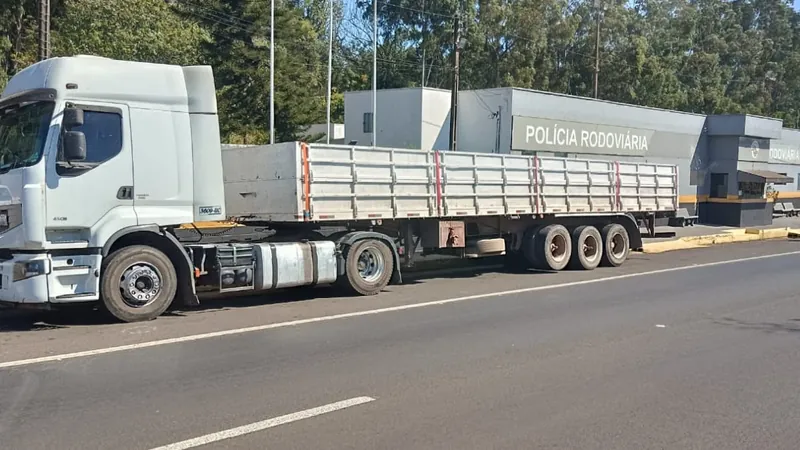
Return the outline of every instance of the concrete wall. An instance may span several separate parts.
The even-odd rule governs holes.
[[[781,139],[774,140],[770,142],[769,158],[771,170],[781,173],[784,173],[795,178],[794,185],[776,186],[776,190],[780,192],[792,193],[794,198],[795,206],[800,206],[800,173],[800,130],[788,129],[783,129]]]
[[[420,148],[426,150],[445,150],[449,149],[450,120],[450,109],[451,95],[450,91],[444,90],[425,88],[422,92],[422,103],[421,144]]]
[[[308,137],[320,136],[316,142],[320,142],[322,143],[326,142],[327,134],[330,130],[331,144],[345,144],[344,139],[345,134],[344,132],[345,128],[344,124],[335,123],[331,123],[329,131],[327,124],[313,124],[305,131],[305,135]]]
[[[510,148],[511,124],[511,112],[512,89],[508,88],[491,89],[459,92],[459,116],[458,131],[459,151],[487,153],[508,153]]]
[[[539,154],[596,159],[619,159],[666,164],[679,165],[679,189],[686,202],[692,202],[697,196],[707,193],[708,143],[705,134],[706,116],[576,97],[514,88],[511,114],[516,116],[513,133],[513,142],[508,147],[515,151],[534,151]],[[610,134],[623,140],[608,146],[601,146],[587,138],[592,133]],[[527,126],[534,127],[534,135],[525,142]],[[576,134],[573,142],[563,139],[567,135],[562,130]],[[628,135],[637,136],[631,145],[623,145]]]
[[[695,151],[705,126],[706,116],[658,109],[641,107],[578,97],[527,90],[515,89],[513,93],[512,115],[524,117],[546,119],[554,123],[558,121],[593,126],[600,125],[655,133],[648,143],[646,151],[638,156],[649,156],[691,158]],[[602,152],[584,148],[585,153]],[[580,147],[581,141],[579,137],[578,142]]]
[[[377,145],[381,147],[408,148],[422,148],[422,88],[410,88],[408,89],[399,89],[379,90],[377,96]],[[360,145],[373,145],[373,133],[364,133],[364,114],[372,112],[372,91],[367,91],[345,92],[345,144],[355,140]]]

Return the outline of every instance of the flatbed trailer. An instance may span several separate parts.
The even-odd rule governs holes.
[[[503,255],[515,266],[559,270],[569,267],[591,270],[601,264],[619,266],[631,251],[643,246],[637,221],[648,216],[671,216],[677,208],[677,166],[668,165],[592,160],[312,144],[291,142],[269,146],[234,147],[222,150],[226,211],[235,221],[245,225],[272,229],[276,233],[263,243],[232,246],[240,250],[256,247],[255,266],[273,268],[256,283],[217,284],[217,273],[198,281],[216,290],[260,290],[341,280],[350,289],[363,295],[378,293],[392,278],[399,279],[401,267],[411,265],[421,246],[424,254],[445,254],[472,258]],[[206,261],[218,261],[219,244],[188,245],[189,253]],[[282,249],[298,256],[288,266],[298,268],[292,276],[280,272],[281,261],[275,259]],[[322,228],[338,227],[341,231],[323,235],[318,232]],[[326,252],[323,258],[313,252]]]
[[[421,150],[326,145],[291,142],[267,146],[221,147],[213,75],[210,67],[181,67],[82,57],[45,60],[15,75],[0,100],[0,142],[25,130],[38,130],[39,139],[26,150],[38,152],[38,157],[23,154],[0,174],[0,185],[11,200],[0,209],[7,226],[0,230],[0,302],[12,305],[49,308],[76,303],[101,302],[116,319],[129,322],[154,319],[176,301],[191,305],[199,303],[200,294],[261,293],[291,287],[337,284],[357,295],[376,295],[391,282],[402,282],[402,270],[421,252],[466,257],[505,256],[510,265],[556,271],[621,265],[642,243],[638,222],[646,218],[674,216],[678,203],[678,168],[674,165]],[[213,240],[193,238],[177,230],[189,224],[226,220],[271,231],[258,241],[239,242],[235,236],[218,233]]]

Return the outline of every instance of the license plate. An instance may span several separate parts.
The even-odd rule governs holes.
[[[0,212],[0,227],[6,228],[9,226],[8,221],[8,216],[7,212]]]

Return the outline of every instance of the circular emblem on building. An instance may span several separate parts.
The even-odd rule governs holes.
[[[753,159],[757,159],[760,151],[760,148],[757,141],[753,139],[751,146],[751,155]]]

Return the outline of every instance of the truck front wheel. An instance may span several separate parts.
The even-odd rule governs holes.
[[[121,248],[114,252],[104,261],[101,276],[101,295],[104,304],[109,313],[119,320],[125,322],[137,322],[155,319],[167,309],[176,295],[177,285],[177,277],[175,269],[170,260],[164,253],[152,247],[140,245]]]
[[[340,282],[344,287],[353,292],[365,296],[377,294],[387,286],[392,277],[394,269],[394,261],[392,252],[388,245],[378,239],[365,239],[356,242],[345,251],[345,273]]]

